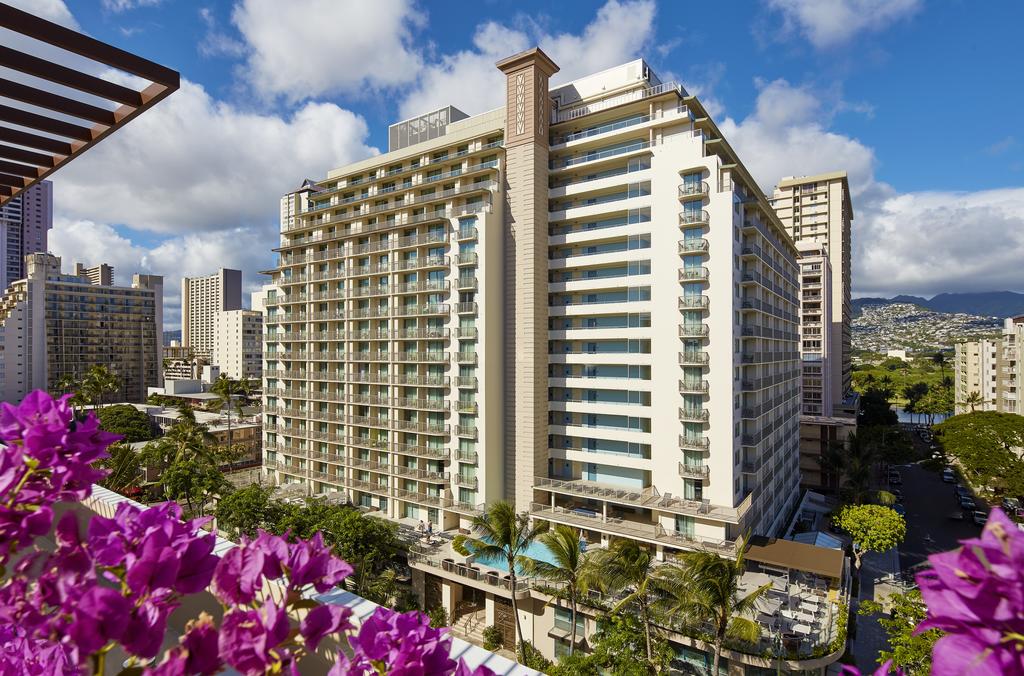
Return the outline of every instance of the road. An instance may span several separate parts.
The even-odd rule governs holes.
[[[961,512],[960,508],[954,497],[954,484],[944,483],[939,473],[930,471],[916,464],[898,467],[903,479],[902,491],[904,495],[903,502],[907,512],[907,536],[900,548],[900,568],[904,571],[925,561],[929,554],[949,550],[958,546],[960,540],[978,536],[981,528],[968,519],[956,520],[949,518],[951,514]],[[981,510],[989,511],[983,500],[975,496]]]

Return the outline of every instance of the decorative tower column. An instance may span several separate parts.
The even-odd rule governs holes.
[[[549,151],[548,126],[550,111],[548,80],[559,69],[542,50],[535,48],[502,60],[495,65],[507,76],[505,143],[505,163],[506,285],[509,301],[506,305],[505,452],[506,497],[514,501],[519,511],[527,510],[534,498],[533,484],[535,476],[547,476],[548,438],[548,187]]]

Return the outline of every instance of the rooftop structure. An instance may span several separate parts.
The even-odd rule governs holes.
[[[5,101],[0,107],[0,206],[37,183],[178,89],[179,77],[177,72],[77,32],[5,4],[0,4],[0,27],[31,38],[31,48],[0,47],[0,65],[52,86],[46,89],[5,78],[0,79]],[[109,68],[141,78],[149,83],[139,90],[91,74]],[[86,64],[75,68],[62,65],[70,54],[79,57],[75,62]]]

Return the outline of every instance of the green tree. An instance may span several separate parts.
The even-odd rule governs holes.
[[[227,495],[234,489],[217,466],[198,456],[173,461],[161,474],[160,481],[166,498],[184,504],[189,516],[205,516],[210,503],[217,499]]]
[[[947,362],[944,354],[942,351],[938,351],[931,357],[932,363],[939,367],[943,378],[945,377],[945,369]]]
[[[744,572],[744,543],[738,542],[736,559],[722,557],[712,552],[687,552],[679,556],[682,566],[666,568],[665,572],[659,571],[659,586],[669,592],[667,598],[659,602],[659,610],[669,617],[681,617],[700,626],[710,626],[714,651],[712,674],[718,674],[722,649],[726,640],[737,640],[747,643],[755,643],[761,636],[760,626],[751,618],[756,612],[756,603],[771,587],[770,582],[746,594],[741,594],[739,582]]]
[[[604,674],[615,676],[647,676],[652,673],[669,673],[674,653],[667,640],[656,634],[651,636],[650,653],[648,658],[648,646],[640,618],[630,613],[613,613],[598,619],[596,632],[591,636],[591,654],[575,653],[564,657],[548,672],[553,676],[598,676]]]
[[[972,485],[989,488],[998,495],[1009,495],[1015,497],[1024,494],[1024,463],[1018,455],[1017,449],[1024,447],[1024,416],[990,411],[980,411],[951,417],[935,427],[946,455],[954,457]]]
[[[898,421],[897,415],[891,408],[892,391],[887,388],[873,386],[862,392],[860,399],[860,413],[859,424],[867,426],[880,425],[895,425]]]
[[[453,543],[457,551],[473,554],[481,561],[504,561],[509,571],[513,614],[515,618],[516,640],[520,650],[520,661],[525,664],[527,656],[523,641],[519,640],[522,634],[516,597],[517,583],[517,569],[525,564],[525,552],[538,536],[547,530],[547,522],[531,525],[527,513],[517,513],[513,504],[506,501],[498,501],[489,506],[483,514],[475,516],[470,527],[475,536],[458,535]]]
[[[910,676],[924,676],[931,673],[932,657],[932,650],[935,644],[944,634],[940,629],[933,629],[920,633],[916,633],[916,627],[928,614],[919,589],[906,592],[890,594],[883,604],[870,600],[862,600],[857,614],[864,615],[883,615],[878,620],[880,625],[886,632],[888,640],[888,650],[881,650],[877,659],[880,665],[891,659],[894,665]]]
[[[904,518],[893,509],[879,505],[860,504],[843,506],[836,517],[837,526],[850,535],[853,541],[856,567],[860,569],[863,555],[868,552],[885,552],[901,543],[906,533],[906,524]]]
[[[962,406],[966,406],[970,407],[970,412],[974,413],[977,407],[982,405],[987,402],[977,390],[970,392],[962,402],[957,402]]]
[[[579,595],[586,593],[598,574],[594,566],[590,565],[589,557],[582,552],[580,546],[581,532],[564,524],[557,524],[552,530],[539,536],[538,541],[545,545],[552,555],[553,562],[526,559],[525,571],[539,578],[558,584],[570,602],[571,625],[570,654],[574,653],[577,637],[577,605]]]
[[[98,404],[101,408],[105,402],[106,395],[118,392],[121,386],[119,377],[104,365],[93,365],[87,371],[80,385],[81,391],[90,404]]]
[[[612,609],[612,613],[618,613],[627,608],[635,609],[642,625],[645,644],[645,655],[647,666],[653,666],[654,654],[654,644],[652,634],[652,625],[653,605],[660,594],[655,581],[659,565],[652,551],[633,540],[616,540],[606,549],[597,550],[591,555],[593,564],[600,574],[596,581],[602,592],[623,593],[623,597]]]
[[[210,392],[219,396],[218,408],[227,414],[227,447],[232,449],[232,438],[231,415],[233,406],[249,395],[253,389],[251,384],[247,379],[235,380],[225,374],[221,374],[210,388]]]
[[[146,413],[129,404],[118,404],[96,410],[97,416],[103,429],[109,432],[122,435],[126,443],[149,441],[156,437],[153,423]]]
[[[236,539],[243,535],[250,537],[256,537],[258,529],[271,530],[282,517],[283,509],[281,503],[270,498],[274,489],[256,484],[252,484],[229,494],[218,501],[215,514],[219,528],[230,534],[232,539]]]
[[[138,453],[125,443],[116,443],[108,448],[109,457],[97,462],[98,466],[108,470],[109,474],[100,481],[100,485],[125,496],[139,486],[142,480],[142,468]]]

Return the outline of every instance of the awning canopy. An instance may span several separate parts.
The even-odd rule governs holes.
[[[808,572],[828,578],[841,579],[845,554],[842,550],[828,548],[782,539],[753,536],[750,540],[748,549],[745,555],[746,559],[786,569]]]
[[[10,45],[6,37],[0,47],[0,205],[47,176],[179,88],[179,74],[175,71],[24,11],[0,3],[0,28],[25,36]],[[99,76],[112,69],[142,80],[138,87],[127,86]],[[121,77],[125,82],[133,78]]]

